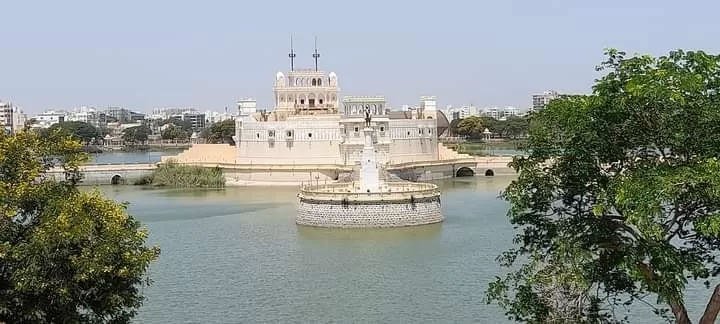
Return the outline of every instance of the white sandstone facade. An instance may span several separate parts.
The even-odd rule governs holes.
[[[275,109],[271,112],[255,110],[254,101],[242,100],[238,102],[239,116],[236,127],[237,164],[305,165],[309,164],[328,165],[358,165],[361,159],[364,142],[363,129],[365,125],[365,111],[369,110],[372,126],[377,132],[373,139],[379,163],[387,164],[438,160],[436,97],[422,97],[421,107],[427,108],[427,114],[391,116],[387,111],[384,96],[363,96],[345,97],[340,101],[337,74],[313,70],[295,70],[286,75],[280,72],[276,74],[274,86]]]

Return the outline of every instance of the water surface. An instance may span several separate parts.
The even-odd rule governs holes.
[[[113,198],[131,203],[129,210],[151,229],[150,243],[161,245],[162,255],[149,271],[155,283],[144,291],[148,298],[135,323],[509,323],[496,305],[487,305],[482,301],[488,283],[502,271],[493,259],[511,244],[512,230],[506,219],[507,203],[495,198],[511,178],[499,177],[460,178],[439,182],[443,192],[442,205],[446,219],[445,223],[411,228],[375,230],[346,230],[300,227],[295,225],[296,191],[292,188],[228,188],[224,190],[149,190],[131,186],[102,188]],[[689,292],[688,303],[693,314],[700,312],[710,291],[697,289]],[[657,323],[661,321],[640,305],[636,305],[633,323]]]

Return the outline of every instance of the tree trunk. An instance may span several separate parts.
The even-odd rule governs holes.
[[[692,324],[688,316],[686,308],[683,303],[675,301],[668,301],[668,305],[669,305],[675,317],[675,324]],[[648,281],[652,281],[654,276],[652,271],[649,265],[644,263],[638,263],[637,265],[639,269],[643,275]],[[718,290],[716,287],[716,291]],[[717,314],[717,312],[714,313]]]
[[[676,324],[691,324],[691,322],[688,316],[687,311],[684,305],[681,304],[676,302],[668,302],[674,315],[675,315],[676,320],[675,321]]]
[[[717,285],[714,290],[712,295],[706,307],[704,314],[700,320],[699,324],[713,324],[717,316],[720,311],[720,285]]]

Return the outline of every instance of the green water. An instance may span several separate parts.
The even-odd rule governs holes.
[[[442,204],[446,221],[440,224],[412,228],[377,230],[331,230],[295,226],[296,191],[291,188],[229,188],[222,190],[145,190],[129,186],[103,188],[114,199],[131,202],[130,211],[151,229],[150,243],[161,245],[162,255],[149,271],[154,284],[144,292],[148,298],[135,323],[508,323],[498,306],[484,304],[483,297],[487,285],[500,270],[494,261],[495,257],[511,243],[512,229],[505,219],[507,204],[496,197],[510,178],[461,178],[439,182],[443,191]],[[703,306],[709,292],[702,290],[691,308],[695,315]],[[658,323],[658,319],[641,309],[635,322]]]

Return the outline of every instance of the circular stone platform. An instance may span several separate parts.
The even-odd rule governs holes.
[[[350,228],[399,227],[429,224],[444,221],[441,211],[440,192],[436,185],[427,183],[399,182],[382,182],[379,192],[362,192],[360,186],[353,183],[332,184],[315,186],[304,186],[299,193],[300,202],[296,220],[296,224],[319,227]]]

